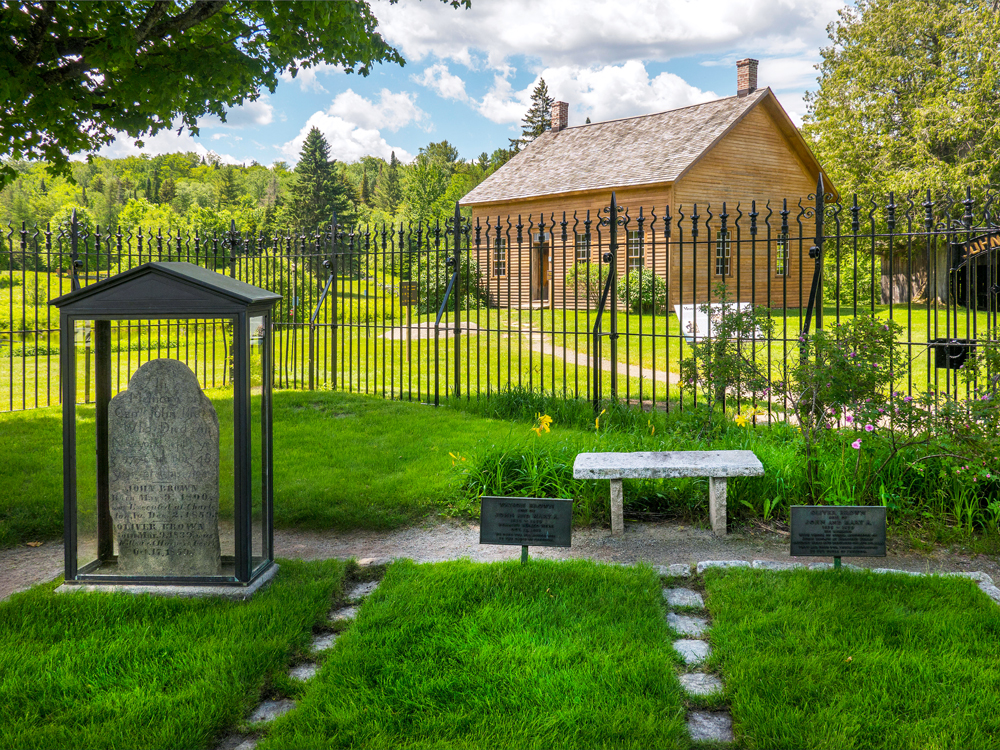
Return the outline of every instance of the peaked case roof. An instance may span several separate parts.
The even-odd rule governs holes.
[[[222,312],[233,312],[253,306],[269,307],[282,298],[281,295],[187,262],[150,262],[52,300],[50,304],[70,312],[84,312],[94,314],[114,314],[159,315]]]
[[[568,128],[556,133],[549,131],[541,135],[462,199],[461,204],[466,206],[572,192],[672,182],[678,179],[703,155],[757,105],[767,100],[776,123],[806,163],[818,173],[822,169],[802,137],[768,87],[744,97],[735,96],[659,113]],[[825,184],[831,184],[824,173]]]

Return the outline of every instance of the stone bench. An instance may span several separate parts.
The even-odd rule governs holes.
[[[623,478],[664,478],[709,477],[710,519],[714,533],[719,537],[727,534],[726,495],[728,477],[764,475],[763,465],[752,451],[742,450],[723,451],[679,451],[616,453],[579,453],[574,464],[574,477],[578,479],[609,479],[611,488],[612,535],[618,535],[624,532],[622,482]]]

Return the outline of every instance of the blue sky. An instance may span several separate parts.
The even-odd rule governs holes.
[[[287,74],[274,92],[232,110],[225,125],[213,117],[199,122],[200,136],[172,131],[147,139],[142,151],[125,137],[100,152],[108,156],[179,151],[215,152],[229,163],[296,161],[303,138],[311,126],[319,127],[330,143],[332,157],[350,162],[366,154],[410,160],[430,141],[449,140],[467,160],[505,145],[520,133],[520,125],[539,77],[545,78],[552,96],[570,104],[570,125],[653,113],[736,94],[735,61],[748,56],[760,60],[758,86],[770,86],[796,123],[805,115],[804,91],[815,89],[820,47],[828,43],[826,29],[844,3],[835,0],[633,0],[626,4],[600,0],[473,0],[472,10],[456,9],[435,0],[402,0],[397,5],[380,0],[371,3],[384,37],[402,52],[406,66],[380,65],[366,78],[329,67],[301,71],[294,80]]]

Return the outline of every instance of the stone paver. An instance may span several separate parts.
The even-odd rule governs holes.
[[[357,563],[359,567],[375,567],[383,565],[387,565],[391,563],[393,559],[386,557],[366,557],[358,560]]]
[[[682,657],[688,666],[692,666],[700,664],[706,660],[711,654],[711,648],[707,642],[700,640],[682,639],[673,642],[673,647]]]
[[[339,636],[335,633],[325,633],[314,636],[311,645],[311,650],[318,652],[327,650],[332,648]]]
[[[701,696],[707,696],[721,693],[723,689],[723,684],[720,678],[712,674],[700,673],[688,673],[679,676],[679,681],[686,692],[692,695]]]
[[[706,569],[713,568],[747,568],[751,567],[751,562],[740,560],[730,560],[728,561],[702,561],[697,564],[696,570],[699,575],[703,574]]]
[[[687,725],[692,741],[706,741],[733,742],[732,721],[731,716],[726,712],[690,712],[687,718]]]
[[[969,578],[979,583],[984,583],[988,585],[994,585],[994,580],[984,572],[978,571],[972,572],[950,572],[938,574],[945,576],[953,576]]]
[[[1000,604],[1000,588],[997,587],[991,584],[980,583],[978,587],[998,604]]]
[[[819,562],[815,563],[808,563],[809,570],[824,570],[833,569],[833,563]]]
[[[318,671],[318,664],[311,662],[307,662],[291,668],[288,675],[295,680],[304,682],[313,678]]]
[[[680,635],[696,637],[700,637],[707,632],[709,625],[708,621],[702,618],[679,615],[671,612],[667,614],[667,622],[670,627]]]
[[[378,581],[370,581],[357,584],[348,592],[348,599],[353,600],[365,597],[374,591],[378,587],[379,583]]]
[[[676,607],[693,607],[704,608],[704,601],[700,593],[689,589],[681,588],[668,588],[663,590],[663,596],[669,606]]]
[[[917,572],[894,569],[880,568],[875,568],[870,570],[873,573],[882,574],[891,573],[908,575],[913,576],[919,576],[923,574]]]
[[[352,620],[356,617],[358,608],[355,606],[347,606],[336,610],[331,610],[328,617],[331,621],[342,620]]]
[[[804,564],[796,562],[790,562],[763,560],[753,560],[751,566],[755,569],[773,570],[777,571],[806,568]]]
[[[257,738],[248,738],[239,744],[234,750],[255,750],[257,743]]]
[[[254,750],[257,744],[257,738],[252,736],[248,736],[240,734],[234,734],[225,738],[217,745],[215,750]]]
[[[682,564],[678,563],[665,566],[658,566],[658,572],[660,576],[681,577],[691,577],[691,564]]]
[[[277,701],[265,701],[260,704],[249,719],[249,723],[260,723],[269,722],[278,717],[292,710],[296,706],[295,701],[286,699]]]

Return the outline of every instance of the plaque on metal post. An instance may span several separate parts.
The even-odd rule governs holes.
[[[481,497],[480,544],[490,544],[522,546],[522,563],[527,561],[527,546],[552,546],[571,547],[572,499],[517,498],[513,497]]]
[[[886,508],[878,506],[791,506],[791,556],[800,556],[867,557],[886,557]]]
[[[415,282],[398,282],[398,286],[400,299],[400,304],[405,307],[413,306],[418,304],[418,284]]]

